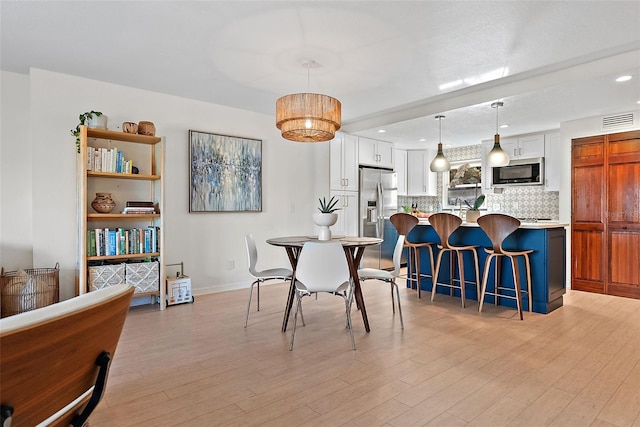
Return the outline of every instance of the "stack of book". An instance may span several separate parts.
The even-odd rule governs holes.
[[[122,212],[124,214],[153,214],[157,213],[155,207],[154,202],[150,201],[127,201],[125,207]]]

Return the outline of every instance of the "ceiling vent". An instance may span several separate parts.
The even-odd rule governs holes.
[[[602,130],[618,129],[625,127],[632,127],[635,122],[635,116],[633,112],[625,113],[603,117],[602,122]]]

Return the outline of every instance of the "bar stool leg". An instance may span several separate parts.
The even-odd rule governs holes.
[[[444,249],[443,249],[439,251],[436,262],[435,269],[432,274],[432,284],[431,301],[434,301],[437,286],[437,282],[443,254],[448,250]]]
[[[532,294],[531,275],[530,260],[528,254],[525,253],[523,256],[525,261],[525,265],[527,278],[527,282],[528,306],[529,312],[532,312]]]
[[[483,275],[479,305],[479,312],[481,312],[483,307],[487,284],[490,267],[492,258],[496,256],[495,254],[489,254],[485,262],[485,266]],[[497,261],[496,264],[497,267]]]
[[[465,280],[464,276],[463,255],[463,251],[455,251],[457,256],[457,260],[459,273],[459,280],[461,295],[462,307],[464,308],[466,307],[465,298]]]
[[[517,258],[514,256],[509,256],[512,266],[515,290],[517,307],[520,318],[520,320],[523,320],[523,314],[521,296],[521,288],[519,267],[517,262]]]

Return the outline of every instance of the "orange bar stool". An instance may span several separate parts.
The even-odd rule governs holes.
[[[501,247],[506,238],[519,228],[521,223],[518,219],[508,215],[502,214],[488,214],[479,217],[477,223],[486,234],[492,242],[493,248],[484,248],[489,255],[486,259],[482,283],[482,289],[479,304],[479,311],[482,311],[485,295],[494,295],[494,304],[498,305],[498,298],[502,298],[515,299],[520,319],[523,320],[523,314],[521,296],[522,291],[518,259],[519,255],[523,257],[526,271],[527,288],[526,291],[528,298],[528,308],[531,313],[532,309],[531,272],[529,254],[533,252],[532,250],[506,250]],[[500,267],[498,261],[500,257],[506,257],[510,259],[513,273],[514,288],[500,286]],[[495,274],[495,288],[494,292],[486,292],[488,276],[492,259],[496,259]],[[507,291],[512,292],[516,295],[506,295],[500,291]]]
[[[462,219],[456,215],[442,212],[433,214],[429,217],[429,221],[437,233],[440,238],[441,242],[437,247],[439,248],[434,275],[434,286],[432,287],[431,300],[434,300],[437,286],[445,286],[450,288],[453,295],[453,289],[460,289],[462,305],[463,309],[465,306],[465,285],[468,283],[474,283],[476,287],[476,295],[479,295],[479,264],[477,250],[478,246],[474,245],[457,246],[449,243],[449,239],[455,230],[457,230],[462,222]],[[437,281],[441,265],[442,258],[444,253],[449,253],[450,259],[450,283],[442,283]],[[475,272],[474,281],[465,280],[463,257],[464,252],[470,252],[473,257]],[[455,278],[455,269],[456,261],[458,266],[459,278]],[[454,252],[456,256],[454,259]]]
[[[431,277],[433,276],[421,273],[420,262],[420,249],[425,248],[428,250],[429,254],[431,273],[434,271],[434,261],[432,245],[436,243],[426,242],[412,242],[408,240],[409,232],[419,223],[419,219],[412,215],[405,213],[398,213],[391,215],[390,220],[396,229],[399,235],[405,236],[404,247],[408,248],[409,256],[407,262],[409,269],[406,279],[410,281],[416,283],[417,293],[418,298],[421,298],[420,277]]]

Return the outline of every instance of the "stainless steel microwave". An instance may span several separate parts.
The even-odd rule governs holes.
[[[531,158],[529,159],[515,159],[510,161],[509,165],[505,166],[492,168],[492,183],[494,187],[502,187],[516,185],[542,185],[544,182],[544,158]]]

